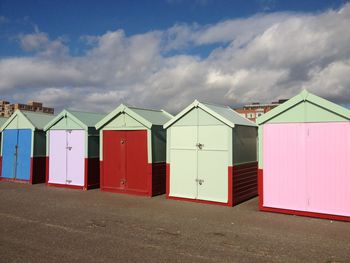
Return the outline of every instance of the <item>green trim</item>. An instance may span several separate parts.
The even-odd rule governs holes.
[[[259,168],[263,168],[263,126],[259,126],[258,129],[258,166]]]
[[[269,121],[279,115],[283,113],[296,106],[297,104],[306,102],[307,101],[337,115],[349,120],[350,120],[350,110],[347,109],[341,106],[331,102],[327,100],[310,93],[304,89],[302,92],[297,95],[286,102],[273,109],[267,113],[257,118],[257,124],[260,125]]]
[[[166,123],[163,126],[164,129],[166,129],[176,122],[177,121],[182,117],[192,110],[193,108],[197,107],[196,104],[197,106],[199,102],[196,99],[195,101],[184,109],[174,117]]]
[[[36,129],[35,125],[28,119],[26,115],[21,112],[20,110],[16,110],[6,122],[1,126],[0,130],[1,132],[5,129],[6,129],[9,124],[17,117],[19,117],[23,118],[27,120],[31,127],[28,129],[34,130]],[[18,122],[17,125],[17,130],[18,128],[19,124]]]
[[[225,118],[208,107],[204,104],[200,102],[197,100],[195,100],[195,101],[183,110],[172,119],[163,125],[164,129],[166,129],[172,125],[181,118],[194,108],[200,108],[206,112],[219,120],[225,124],[232,128],[236,125],[235,124],[229,120]],[[224,107],[227,108],[229,107]]]
[[[44,131],[46,131],[50,129],[50,128],[56,124],[61,120],[64,118],[69,118],[73,120],[75,122],[83,129],[87,131],[88,130],[88,126],[84,123],[81,121],[71,113],[67,110],[64,110],[62,111],[44,127]]]
[[[103,161],[103,130],[100,130],[99,133],[99,160],[102,161]]]
[[[171,118],[175,117],[166,111],[162,109],[161,110],[162,112],[170,118]]]
[[[98,131],[99,130],[102,128],[113,119],[119,115],[123,113],[126,113],[138,121],[149,129],[151,129],[152,125],[152,123],[147,120],[134,112],[133,110],[126,106],[122,104],[121,105],[111,112],[95,125],[95,127]]]
[[[9,118],[1,117],[0,118],[0,127],[5,124],[8,119]]]

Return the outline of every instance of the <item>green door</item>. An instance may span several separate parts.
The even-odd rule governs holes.
[[[197,149],[196,145],[197,137],[197,126],[181,126],[177,127],[171,127],[171,142],[170,149],[171,161],[170,192],[170,196],[194,199],[197,198]]]
[[[227,203],[228,201],[228,147],[230,132],[230,128],[225,125],[215,118],[199,109],[194,109],[191,113],[191,119],[183,120],[180,124],[172,126],[170,132],[170,196],[177,197]],[[198,125],[190,125],[190,123]]]
[[[197,176],[198,190],[197,199],[211,201],[227,203],[228,199],[228,128],[225,126],[198,126],[198,142],[201,146],[198,150],[198,171]]]

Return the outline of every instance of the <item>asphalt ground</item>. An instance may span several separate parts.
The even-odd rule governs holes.
[[[254,198],[234,208],[179,201],[167,200],[164,195],[151,198],[101,192],[97,189],[88,191],[84,191],[34,185],[0,182],[0,262],[350,262],[350,223],[263,212],[258,211],[258,199]]]

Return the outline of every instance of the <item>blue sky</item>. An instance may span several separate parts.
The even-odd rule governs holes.
[[[228,19],[246,17],[253,15],[260,12],[292,11],[313,12],[322,11],[327,9],[340,7],[345,1],[339,0],[278,1],[272,0],[180,0],[143,0],[115,1],[111,0],[91,1],[82,0],[68,1],[52,1],[38,0],[34,1],[12,0],[0,0],[0,15],[6,20],[6,24],[1,29],[0,56],[7,56],[27,54],[16,43],[15,35],[30,33],[38,29],[49,34],[51,38],[62,37],[67,41],[73,55],[81,54],[87,48],[81,40],[82,35],[99,35],[111,30],[123,29],[127,36],[154,30],[164,30],[178,23],[185,23],[189,24],[196,23],[203,25],[215,23]],[[205,56],[212,47],[194,50]]]
[[[34,99],[33,94],[46,103],[58,108],[71,107],[90,110],[92,103],[94,110],[107,111],[121,102],[151,107],[164,107],[176,111],[195,98],[231,105],[289,97],[305,88],[334,101],[346,105],[350,99],[349,82],[346,78],[350,56],[345,45],[347,40],[344,34],[350,33],[347,27],[349,7],[346,1],[310,1],[242,0],[233,1],[225,0],[101,1],[34,1],[0,0],[0,88],[3,98],[13,100],[23,100]],[[159,94],[159,99],[155,99],[154,93]],[[334,19],[337,23],[331,23],[328,19]]]

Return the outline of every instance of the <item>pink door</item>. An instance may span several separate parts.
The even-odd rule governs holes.
[[[85,167],[84,169],[85,143],[85,131],[81,130],[50,130],[49,134],[50,138],[49,153],[49,183],[66,185],[84,186],[84,175]]]
[[[66,182],[70,185],[80,186],[84,186],[84,174],[85,168],[84,170],[85,142],[85,130],[68,130],[67,133],[67,178]]]
[[[264,181],[263,185],[264,197],[264,206],[269,207],[330,214],[350,216],[350,123],[289,123],[287,124],[265,124],[263,130],[263,145]]]
[[[263,205],[267,207],[281,208],[306,211],[307,205],[307,195],[305,169],[306,162],[305,139],[305,125],[301,123],[288,124],[265,124],[263,128],[263,154],[264,172],[263,193],[264,191]]]
[[[306,124],[307,130],[307,164],[306,168],[308,191],[308,211],[313,212],[350,216],[350,127],[350,123],[311,123]]]
[[[66,160],[66,130],[50,130],[49,133],[49,175],[48,182],[55,184],[66,184],[66,171],[67,167]]]

